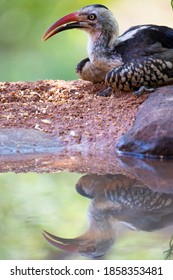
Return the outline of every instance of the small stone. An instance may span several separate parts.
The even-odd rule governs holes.
[[[42,119],[41,121],[46,124],[51,124],[51,121],[48,119]]]

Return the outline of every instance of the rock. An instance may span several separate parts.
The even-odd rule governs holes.
[[[144,101],[136,115],[136,119],[134,124],[132,128],[125,134],[120,138],[117,144],[117,149],[119,153],[132,154],[137,156],[152,157],[173,157],[173,86],[168,86],[157,89],[154,93],[150,94],[147,100]]]

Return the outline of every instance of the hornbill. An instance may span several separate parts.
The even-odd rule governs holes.
[[[88,46],[88,57],[81,61],[77,66],[76,70],[80,77],[81,78],[96,83],[104,81],[110,88],[117,89],[124,91],[133,91],[137,94],[141,93],[145,90],[152,91],[156,87],[164,85],[173,82],[173,29],[165,26],[152,25],[152,24],[134,26],[130,28],[120,36],[118,36],[118,25],[111,11],[103,5],[98,4],[83,7],[78,11],[74,12],[63,17],[54,23],[47,31],[42,38],[46,40],[56,34],[65,30],[76,28],[86,31],[89,35]]]

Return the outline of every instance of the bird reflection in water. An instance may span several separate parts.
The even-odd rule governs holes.
[[[118,224],[123,224],[133,230],[151,231],[158,230],[173,224],[173,194],[155,192],[138,181],[139,180],[129,178],[123,175],[117,174],[119,175],[86,175],[80,178],[76,185],[77,192],[91,200],[88,211],[88,219],[89,223],[88,230],[79,237],[70,239],[62,238],[51,234],[46,231],[43,234],[47,241],[53,245],[65,251],[78,253],[89,258],[98,258],[104,255],[115,243],[117,235]]]

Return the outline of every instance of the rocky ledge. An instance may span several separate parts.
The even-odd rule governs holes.
[[[105,89],[105,85],[95,85],[81,80],[68,82],[62,81],[44,80],[46,81],[28,82],[4,82],[0,83],[0,129],[6,133],[7,129],[13,129],[13,133],[19,129],[30,129],[38,131],[39,135],[38,139],[46,134],[53,138],[54,143],[58,142],[60,146],[73,146],[80,147],[82,151],[87,151],[91,154],[102,151],[106,154],[113,155],[117,152],[141,156],[164,157],[173,157],[173,86],[167,86],[156,89],[152,94],[145,93],[139,98],[132,93],[116,92],[108,97],[98,96]],[[15,143],[18,148],[18,152],[20,152],[20,143]],[[3,151],[3,141],[1,141],[1,151]],[[32,131],[31,135],[32,141],[32,145],[36,145],[33,142]],[[27,144],[24,139],[23,143]],[[27,142],[29,137],[27,134]],[[6,141],[6,149],[8,144]]]

